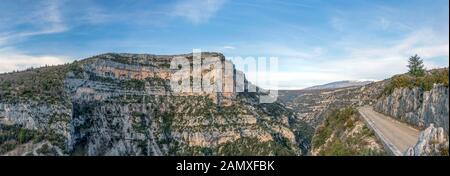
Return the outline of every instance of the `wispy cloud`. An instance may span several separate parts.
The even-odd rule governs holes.
[[[237,48],[236,47],[228,45],[224,46],[223,45],[223,49],[233,50]]]
[[[29,37],[40,35],[50,34],[63,32],[68,30],[68,28],[64,22],[63,17],[59,9],[60,1],[56,0],[49,0],[42,3],[35,7],[34,11],[30,12],[28,16],[9,16],[8,21],[20,21],[17,23],[13,23],[12,26],[29,26],[24,29],[18,29],[13,27],[14,30],[8,31],[0,31],[0,47],[6,45],[11,45],[15,42],[25,39]]]
[[[25,52],[15,49],[14,45],[31,37],[35,36],[58,33],[64,32],[69,29],[64,22],[60,9],[60,1],[56,0],[48,0],[50,1],[45,1],[34,7],[34,10],[24,16],[8,16],[6,21],[12,22],[17,21],[12,23],[12,27],[5,31],[0,31],[0,73],[13,71],[14,70],[22,70],[31,67],[35,67],[47,65],[55,65],[62,64],[69,61],[60,56],[40,55],[39,56],[26,54]],[[27,26],[24,28],[20,26]]]
[[[399,56],[409,56],[415,54],[423,55],[424,57],[431,58],[429,57],[449,56],[448,39],[444,39],[438,34],[434,31],[430,29],[422,29],[413,32],[402,39],[397,41],[394,45],[384,45],[384,47],[368,46],[371,48],[365,48],[360,46],[352,48],[348,48],[346,49],[352,53],[352,57],[365,57],[363,58],[372,57]]]
[[[361,77],[372,78],[376,77],[379,78],[385,75],[389,75],[401,73],[406,71],[406,66],[408,57],[417,54],[423,58],[426,66],[433,69],[437,65],[430,59],[440,57],[443,59],[448,59],[449,55],[448,41],[439,37],[439,35],[432,30],[428,29],[424,29],[413,32],[404,38],[391,45],[386,44],[382,46],[372,46],[369,48],[361,47],[356,44],[351,48],[347,48],[349,54],[348,58],[335,59],[338,60],[333,62],[327,67],[333,67],[341,72]]]
[[[173,11],[173,15],[176,16],[183,17],[192,22],[193,23],[198,24],[204,22],[208,20],[217,13],[224,4],[225,4],[226,0],[183,0],[185,1],[180,1],[174,5]]]
[[[0,49],[0,73],[9,72],[16,70],[23,70],[32,67],[38,67],[46,65],[56,65],[63,64],[69,62],[69,60],[65,58],[67,58],[68,57],[60,56],[41,55],[37,56],[33,55],[29,55],[15,49],[11,48],[2,48],[4,49]]]
[[[319,62],[314,54],[298,54],[292,53],[294,57],[290,58],[286,57],[280,57],[281,60],[298,68],[294,70],[287,70],[279,69],[281,72],[271,73],[258,73],[257,79],[264,80],[273,78],[274,80],[267,81],[259,85],[264,88],[283,89],[300,89],[320,84],[342,80],[380,80],[385,79],[393,75],[403,73],[407,71],[407,61],[410,56],[417,54],[424,59],[425,67],[429,69],[448,66],[449,48],[448,40],[440,38],[438,33],[430,29],[421,29],[407,35],[403,38],[398,40],[392,44],[370,45],[370,43],[366,43],[367,46],[361,44],[362,41],[338,47],[344,48],[345,56],[317,55],[327,62]],[[273,52],[280,52],[280,55],[285,55],[287,50],[280,49]],[[442,63],[436,63],[436,58]],[[300,57],[305,59],[296,59],[296,57]],[[256,80],[249,80],[253,82],[259,82]],[[267,76],[272,73],[274,76]],[[277,84],[267,84],[276,82]],[[441,62],[447,62],[445,65]],[[289,50],[295,51],[294,48]]]

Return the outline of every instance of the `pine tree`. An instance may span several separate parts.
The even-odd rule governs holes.
[[[425,74],[425,70],[423,65],[423,61],[417,54],[409,58],[409,63],[408,65],[409,71],[408,73],[414,76],[419,77],[424,75]]]

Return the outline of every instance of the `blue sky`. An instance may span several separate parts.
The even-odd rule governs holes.
[[[269,78],[278,80],[278,86],[258,84],[267,88],[296,89],[339,80],[380,80],[406,71],[407,58],[416,53],[423,57],[427,68],[448,67],[449,49],[449,0],[257,0],[80,0],[75,1],[63,0],[1,0],[0,5],[0,72],[6,72],[33,66],[59,64],[106,52],[117,52],[167,54],[190,53],[195,47],[207,51],[223,52],[228,57],[279,57],[279,72]],[[267,79],[267,75],[261,74],[260,77]]]

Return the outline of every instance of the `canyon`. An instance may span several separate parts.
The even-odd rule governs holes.
[[[204,67],[194,67],[193,54],[168,56],[128,54],[103,54],[61,66],[33,69],[18,73],[4,74],[0,77],[3,89],[0,94],[0,112],[1,132],[6,136],[2,140],[2,154],[7,155],[215,155],[297,155],[302,153],[297,147],[296,138],[290,127],[289,112],[278,103],[266,104],[259,104],[259,97],[266,96],[266,92],[237,92],[233,90],[226,92],[213,92],[206,90],[209,85],[216,85],[213,73],[224,72],[224,67],[215,67],[210,60],[219,60],[221,65],[232,65],[223,55],[216,53],[203,53],[200,62]],[[224,77],[223,91],[226,85],[242,83],[234,87],[244,87],[246,91],[253,86],[247,81],[236,81],[236,77],[244,79],[242,72],[231,70],[236,76]],[[202,91],[177,91],[172,89],[170,80],[184,81],[190,90],[199,89]],[[201,80],[197,88],[192,79],[193,68],[200,68]],[[184,65],[169,66],[173,58],[182,58],[191,61]],[[192,72],[180,74],[179,70]]]
[[[395,118],[420,130],[424,130],[416,146],[411,146],[406,155],[421,155],[425,152],[435,155],[442,153],[448,145],[443,145],[448,139],[448,83],[433,82],[425,89],[419,86],[403,87],[394,87],[397,77],[375,82],[367,82],[323,89],[287,90],[278,90],[278,100],[270,103],[261,103],[261,99],[272,96],[271,91],[262,89],[248,81],[245,74],[235,68],[234,64],[219,53],[206,52],[201,54],[163,55],[117,53],[106,53],[63,65],[29,69],[19,72],[0,74],[0,155],[95,155],[131,156],[218,155],[298,155],[382,155],[386,154],[380,142],[360,119],[354,108],[371,105],[378,112]],[[429,75],[444,75],[448,81],[448,68],[430,71]],[[336,146],[348,146],[352,152],[335,151]],[[437,139],[439,146],[433,143]]]

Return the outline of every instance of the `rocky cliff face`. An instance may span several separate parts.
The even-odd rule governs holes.
[[[380,98],[375,105],[375,110],[383,113],[420,128],[425,128],[433,124],[438,127],[442,127],[448,134],[449,126],[449,90],[447,86],[437,84],[429,91],[423,91],[420,87],[408,88],[397,88],[388,96]]]
[[[444,130],[444,129],[440,127],[436,128],[432,123],[428,128],[421,132],[418,141],[416,145],[408,149],[405,153],[406,156],[448,156],[449,147],[448,136]]]
[[[217,53],[202,53],[201,61],[196,62],[193,54],[168,56],[125,54],[104,54],[62,66],[28,70],[23,72],[0,75],[0,154],[11,155],[296,155],[304,153],[297,148],[297,135],[291,129],[291,113],[278,103],[268,104],[259,104],[259,98],[268,94],[263,92],[240,92],[235,89],[248,90],[252,85],[246,81],[243,73],[235,70],[233,64]],[[187,91],[174,90],[172,84],[187,85]],[[173,65],[175,59],[189,61]],[[220,92],[205,90],[212,87]],[[223,78],[218,83],[217,74]],[[200,77],[194,77],[197,72]]]

